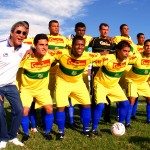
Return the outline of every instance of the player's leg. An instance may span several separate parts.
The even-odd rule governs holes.
[[[51,104],[47,104],[49,105],[44,105],[43,107],[45,110],[44,122],[45,126],[45,137],[47,140],[51,140],[52,138],[52,136],[50,134],[53,124],[54,120],[53,109],[53,105]]]
[[[147,123],[150,124],[150,97],[146,97],[146,104],[147,102],[146,109],[146,113],[147,119]]]
[[[106,88],[101,84],[98,82],[96,83],[95,81],[94,88],[94,96],[95,106],[93,107],[92,116],[92,130],[91,132],[93,136],[98,135],[98,124],[102,116],[102,113],[105,106],[105,105],[103,104],[108,103],[106,99],[107,93],[107,88]]]
[[[35,108],[35,102],[33,101],[30,108],[29,113],[29,117],[31,128],[31,132],[37,132],[36,126],[37,124],[37,116]]]
[[[22,138],[22,142],[24,142],[28,140],[29,136],[29,116],[28,115],[29,111],[29,107],[23,107],[24,111],[24,114],[23,115],[21,124],[22,128],[24,134]]]
[[[68,117],[70,126],[72,127],[74,124],[74,105],[73,107],[70,97],[69,100],[69,107],[66,107],[65,109],[67,114],[65,115]]]
[[[127,113],[126,122],[126,126],[125,124],[126,128],[131,128],[131,124],[130,126],[132,112],[134,103],[135,103],[136,97],[130,97],[128,98],[130,103],[129,102],[129,107]]]
[[[135,104],[133,106],[131,119],[135,120],[136,119],[136,115],[138,104],[138,96],[135,101]]]
[[[61,140],[64,138],[65,130],[64,132],[65,126],[65,107],[70,105],[69,104],[68,98],[71,92],[73,87],[73,83],[67,82],[64,80],[58,77],[56,79],[56,105],[57,109],[56,114],[56,120],[58,127],[58,133],[56,138],[57,140]]]
[[[65,130],[64,132],[65,124],[65,110],[64,112],[65,107],[57,107],[56,116],[56,120],[58,127],[59,133],[58,131],[57,140],[60,140],[64,138]]]
[[[107,122],[110,123],[111,123],[110,114],[110,108],[111,104],[109,99],[110,98],[106,97],[108,102],[108,104],[105,104],[104,115],[104,120],[107,124]]]
[[[98,135],[98,130],[97,132],[98,128],[98,124],[102,116],[102,113],[105,106],[104,103],[100,103],[96,105],[93,111],[92,118],[92,131],[93,135]]]
[[[28,113],[29,115],[29,109],[33,100],[32,92],[27,90],[22,90],[20,94],[21,99],[23,107],[23,111],[24,110],[21,124],[23,131],[24,135],[23,133],[22,140],[22,142],[24,142],[28,140],[29,138],[29,118]]]

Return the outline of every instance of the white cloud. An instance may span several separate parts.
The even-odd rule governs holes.
[[[134,3],[134,0],[118,0],[118,4],[120,5],[125,4],[130,4]]]
[[[1,24],[0,31],[0,38],[7,37],[10,31],[11,26],[16,22],[21,20],[25,20],[29,22],[30,24],[30,31],[29,36],[33,36],[38,33],[48,33],[48,24],[51,19],[55,19],[59,21],[61,26],[66,23],[66,20],[70,20],[77,17],[82,17],[86,15],[86,11],[85,7],[91,4],[95,1],[93,0],[65,0],[39,0],[41,1],[35,0],[28,0],[24,1],[16,0],[0,0],[0,12],[1,16],[0,20]],[[65,35],[65,29],[63,29],[61,33]],[[68,28],[64,27],[67,29],[66,31],[68,32]],[[72,30],[72,27],[69,28]]]

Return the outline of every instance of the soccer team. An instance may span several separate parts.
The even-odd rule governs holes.
[[[99,135],[98,130],[98,124],[102,116],[103,110],[105,108],[104,120],[107,122],[111,122],[110,117],[110,108],[111,102],[116,102],[118,121],[125,124],[126,128],[131,128],[130,122],[131,118],[135,118],[137,105],[138,105],[138,96],[141,95],[146,98],[147,123],[150,123],[150,88],[148,78],[149,80],[150,64],[150,39],[145,40],[144,34],[142,33],[137,34],[138,45],[135,45],[129,35],[129,27],[125,24],[120,25],[120,35],[113,38],[108,36],[109,30],[109,25],[105,23],[100,24],[99,28],[100,36],[98,37],[85,36],[86,28],[85,23],[79,22],[75,25],[75,35],[72,35],[67,38],[59,34],[59,22],[56,20],[51,20],[48,25],[49,34],[38,34],[33,38],[27,38],[29,31],[29,25],[27,21],[20,21],[15,23],[12,27],[8,39],[0,41],[0,126],[0,149],[6,147],[7,142],[11,142],[15,145],[24,146],[24,142],[29,139],[29,122],[31,122],[31,131],[36,132],[36,114],[35,109],[41,108],[44,130],[44,137],[48,140],[52,140],[51,131],[54,122],[53,105],[53,98],[56,102],[56,120],[58,127],[58,133],[56,137],[57,140],[63,140],[65,133],[65,129],[66,117],[69,117],[69,123],[71,128],[74,128],[75,124],[74,119],[74,105],[78,104],[80,109],[80,119],[83,126],[82,135],[89,137]],[[11,126],[8,132],[4,104],[4,97],[9,101],[11,108]],[[21,142],[18,140],[17,135],[20,125],[22,126],[23,134]],[[92,52],[88,52],[88,47],[92,47]],[[92,63],[92,70],[88,69]],[[92,126],[90,130],[90,122],[92,122]]]

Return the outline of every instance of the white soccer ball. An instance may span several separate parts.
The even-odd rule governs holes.
[[[114,123],[111,127],[111,129],[110,129],[112,134],[116,136],[122,136],[125,132],[125,127],[122,123],[116,122],[118,123]]]

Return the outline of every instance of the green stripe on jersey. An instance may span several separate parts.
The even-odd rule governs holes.
[[[105,66],[102,66],[102,72],[111,77],[120,78],[122,75],[124,71],[120,72],[112,72],[107,70]]]
[[[135,67],[133,67],[132,70],[135,74],[144,75],[148,75],[150,73],[150,69],[139,69]]]
[[[35,73],[31,72],[30,72],[26,70],[24,70],[24,74],[29,78],[34,79],[42,79],[47,77],[49,73],[49,71],[41,72],[33,72]]]
[[[58,49],[62,49],[66,47],[63,46],[58,46],[54,45],[56,46],[52,45],[48,45],[48,49],[54,49],[52,50]]]
[[[74,70],[66,68],[60,64],[59,67],[62,72],[67,75],[72,76],[76,76],[83,73],[84,69],[78,70]]]

